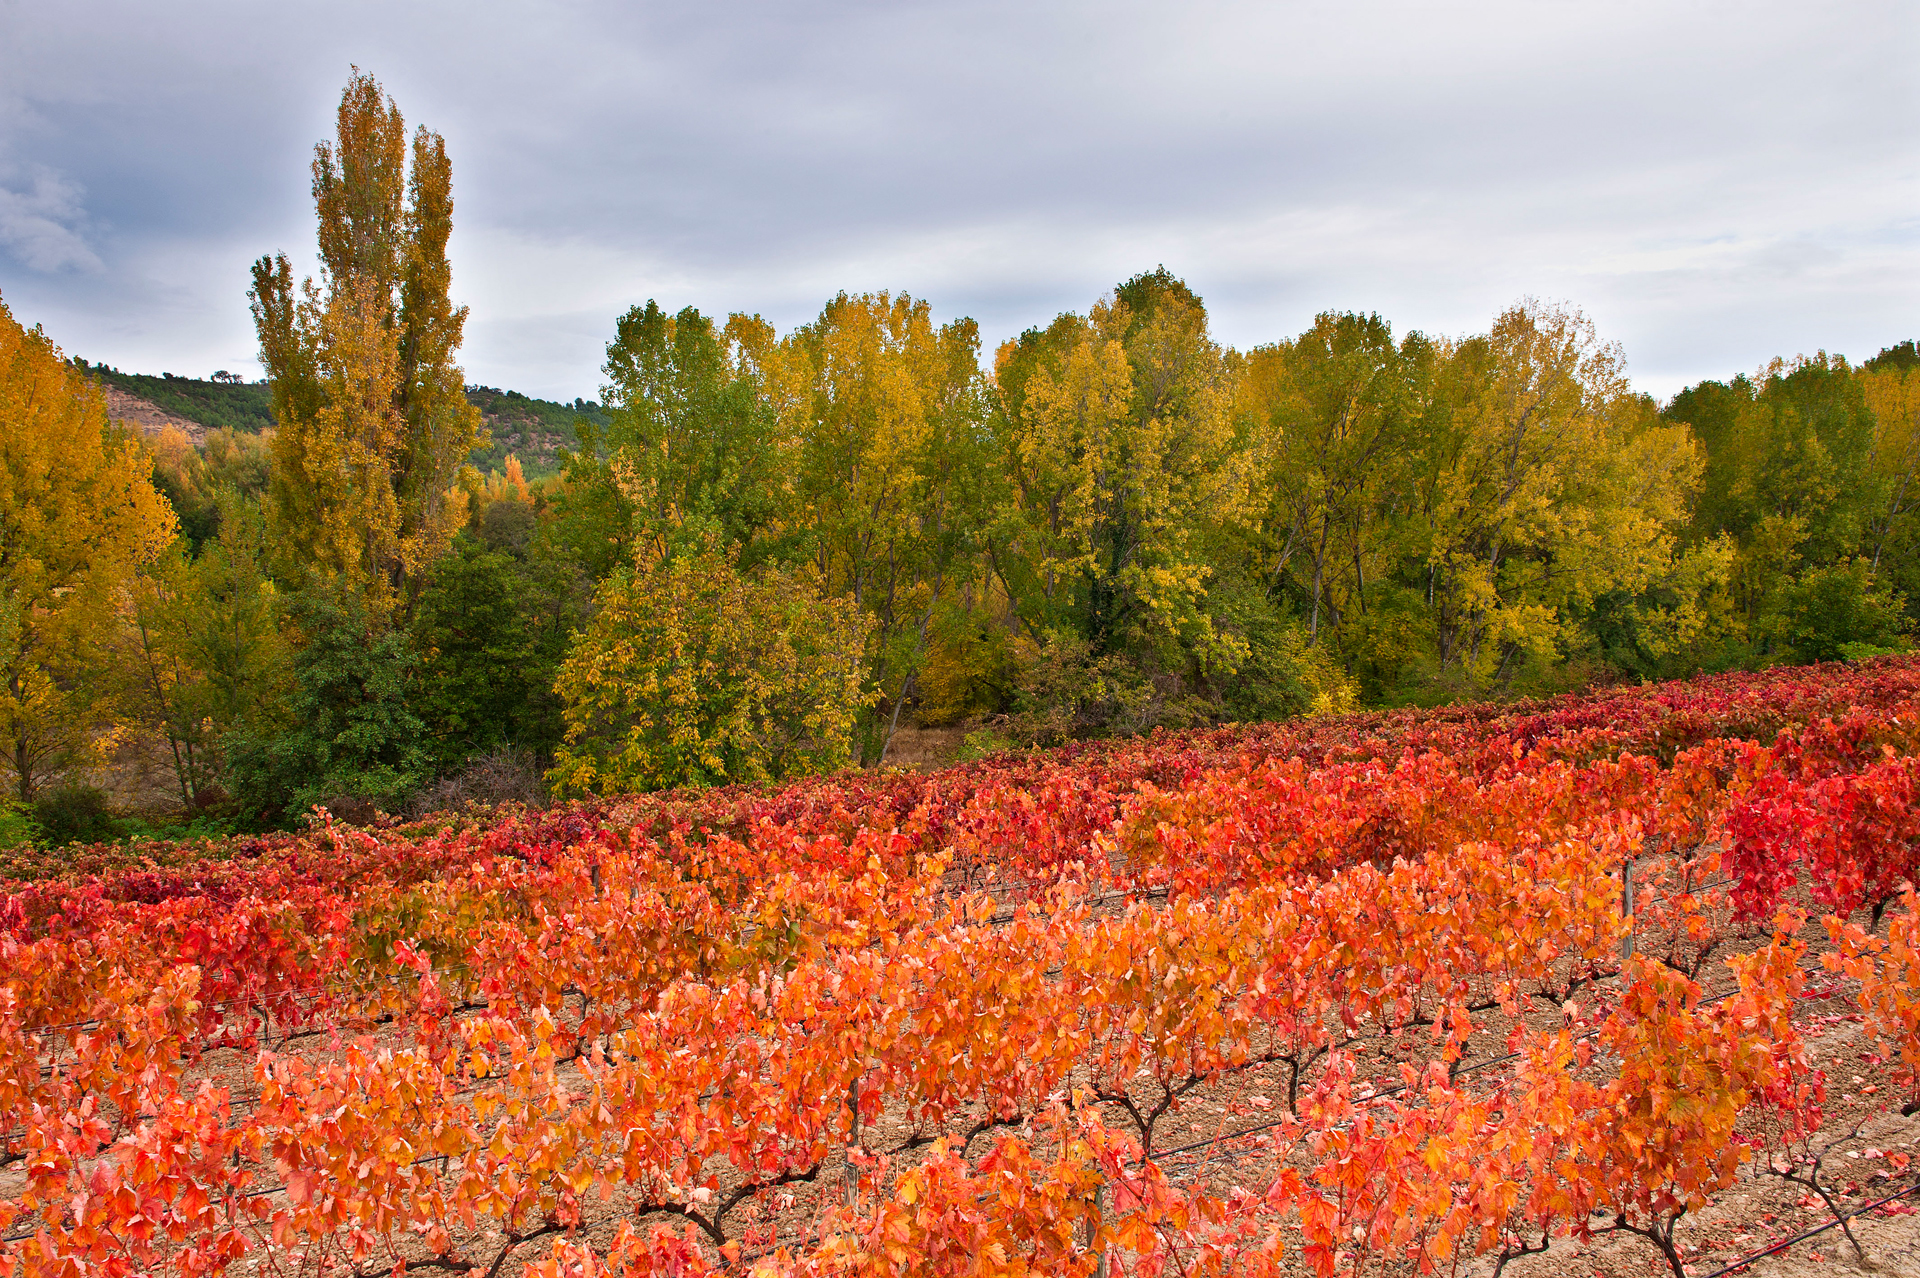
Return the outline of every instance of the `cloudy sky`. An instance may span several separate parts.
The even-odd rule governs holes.
[[[596,394],[601,353],[618,312],[648,297],[716,312],[758,311],[785,328],[810,318],[836,290],[901,289],[929,299],[937,316],[976,316],[989,343],[1089,303],[1121,279],[1164,262],[1206,298],[1219,338],[1242,348],[1295,333],[1322,309],[1377,310],[1401,330],[1467,334],[1522,294],[1573,301],[1624,346],[1637,384],[1657,394],[1816,348],[1861,357],[1920,332],[1920,7],[1910,0],[1573,2],[967,3],[229,3],[0,0],[0,297],[70,351],[132,371],[259,373],[244,293],[251,259],[281,249],[310,264],[314,236],[307,165],[354,63],[378,77],[408,117],[445,134],[456,174],[455,297],[473,308],[463,357],[469,380],[557,398]]]

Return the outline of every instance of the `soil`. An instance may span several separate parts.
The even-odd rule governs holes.
[[[203,445],[207,432],[204,425],[179,416],[143,399],[111,385],[101,385],[106,397],[111,418],[129,423],[148,436],[158,436],[164,428],[171,426],[185,433],[195,446]]]
[[[903,726],[895,731],[888,744],[884,763],[885,767],[917,771],[928,771],[951,765],[963,745],[966,731],[964,726],[930,728]]]

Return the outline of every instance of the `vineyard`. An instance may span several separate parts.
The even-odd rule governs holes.
[[[365,830],[331,826],[122,864],[100,853],[63,877],[0,884],[0,1267],[12,1275],[140,1274],[1321,1274],[1400,1272],[1710,1274],[1771,1248],[1852,1259],[1917,1187],[1906,1151],[1920,1099],[1920,659],[1884,659],[1619,690],[1550,702],[1334,717],[1010,754],[929,774],[848,774],[774,790],[687,792]],[[1733,1193],[1762,1202],[1729,1238],[1705,1225]]]

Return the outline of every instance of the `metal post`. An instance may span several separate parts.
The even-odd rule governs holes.
[[[857,1075],[849,1084],[848,1101],[850,1114],[844,1177],[844,1202],[849,1209],[857,1206],[859,1171],[853,1157],[858,1147],[859,1115],[859,1079]]]
[[[1097,1232],[1104,1225],[1105,1205],[1107,1190],[1104,1184],[1096,1191],[1095,1202],[1095,1215],[1091,1225],[1092,1231]],[[1109,1252],[1103,1246],[1097,1256],[1095,1265],[1094,1278],[1110,1278],[1111,1268]]]
[[[1634,862],[1629,858],[1623,861],[1623,914],[1627,923],[1627,930],[1622,942],[1622,961],[1623,965],[1632,958],[1634,938],[1634,901],[1632,867]]]

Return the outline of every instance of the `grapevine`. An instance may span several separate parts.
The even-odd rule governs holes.
[[[0,1262],[19,1276],[75,1271],[219,1273],[245,1261],[275,1272],[795,1273],[1096,1272],[1276,1273],[1295,1255],[1326,1276],[1402,1259],[1424,1270],[1480,1255],[1501,1263],[1612,1232],[1641,1239],[1682,1274],[1676,1230],[1763,1152],[1754,1123],[1811,1138],[1825,1091],[1793,1017],[1810,964],[1787,902],[1803,876],[1872,1035],[1920,1106],[1912,793],[1920,662],[1773,672],[1515,707],[1379,714],[1085,746],[931,773],[834,777],[778,790],[653,796],[404,829],[315,828],[227,859],[191,858],[7,887],[0,906]],[[1280,1084],[1239,1129],[1187,1140],[1209,1098],[1246,1095],[1255,1076]]]

